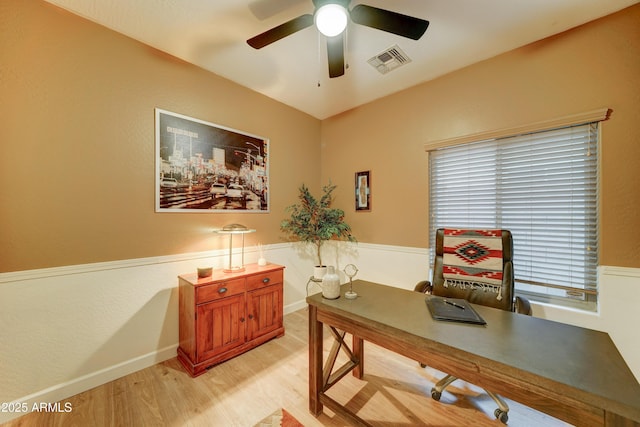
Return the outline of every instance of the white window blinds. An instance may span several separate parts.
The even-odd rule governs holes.
[[[514,268],[518,292],[526,293],[533,299],[575,305],[576,300],[594,308],[596,299],[597,237],[597,154],[598,122],[449,147],[430,151],[430,247],[434,247],[435,229],[445,227],[480,228],[501,228],[510,230],[514,238]]]

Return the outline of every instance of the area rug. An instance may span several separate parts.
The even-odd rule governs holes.
[[[298,420],[285,410],[281,408],[277,410],[273,413],[265,418],[261,421],[257,423],[254,427],[305,427]]]

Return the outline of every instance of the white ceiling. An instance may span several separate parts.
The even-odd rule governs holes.
[[[479,61],[560,32],[614,12],[636,3],[640,0],[353,0],[350,7],[361,3],[429,20],[431,24],[423,37],[415,41],[349,22],[345,60],[349,66],[344,76],[332,79],[328,77],[325,42],[312,26],[256,51],[245,43],[247,39],[302,14],[313,13],[312,0],[45,0],[51,3],[189,62],[318,118],[323,119]],[[413,61],[387,74],[380,74],[366,60],[397,44]]]

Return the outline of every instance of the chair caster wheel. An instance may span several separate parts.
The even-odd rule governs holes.
[[[503,424],[507,424],[508,420],[508,413],[497,408],[494,412],[495,417],[500,420]]]
[[[431,391],[431,396],[433,400],[439,401],[441,397],[441,392],[437,391],[434,387]]]

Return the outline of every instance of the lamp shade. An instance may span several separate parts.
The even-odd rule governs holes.
[[[240,234],[251,233],[257,231],[254,229],[250,229],[247,227],[241,224],[233,223],[235,224],[229,224],[225,226],[221,229],[215,231],[222,234]]]
[[[314,18],[316,26],[321,33],[328,37],[336,36],[342,33],[346,29],[348,17],[347,15],[347,11],[343,6],[336,4],[327,4],[320,7],[316,12]]]

